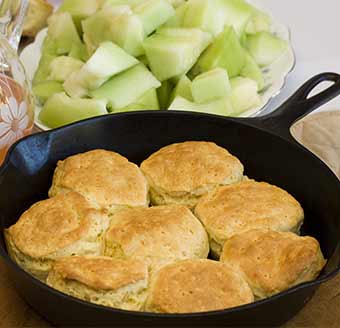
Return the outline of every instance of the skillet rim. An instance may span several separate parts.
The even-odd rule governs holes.
[[[314,288],[332,279],[340,273],[340,264],[331,272],[327,274],[322,274],[315,280],[303,283],[265,299],[232,308],[206,312],[166,314],[141,311],[132,311],[113,308],[88,302],[82,300],[61,292],[40,281],[24,270],[11,259],[5,247],[0,244],[0,256],[12,269],[23,275],[38,287],[56,296],[97,310],[109,312],[113,314],[117,314],[132,315],[136,317],[153,318],[163,319],[170,318],[178,319],[183,318],[207,317],[217,315],[226,315],[244,310],[248,310],[274,301],[301,290],[310,288]],[[263,132],[280,139],[296,148],[300,151],[306,154],[327,172],[332,178],[337,180],[340,194],[340,181],[331,169],[318,157],[298,142],[292,137],[285,137],[279,134],[267,127],[263,126],[261,117],[251,118],[236,118],[219,116],[212,114],[184,111],[149,111],[140,111],[111,114],[104,115],[79,121],[53,130],[39,132],[25,137],[21,139],[11,146],[0,169],[0,178],[5,175],[15,149],[28,140],[37,137],[46,136],[50,138],[56,137],[65,130],[71,130],[79,126],[88,125],[95,125],[97,122],[112,119],[118,119],[122,117],[151,115],[156,116],[164,116],[171,115],[208,118],[222,122],[227,121],[247,126]],[[333,254],[338,250],[338,245]],[[1,237],[3,239],[3,232]]]

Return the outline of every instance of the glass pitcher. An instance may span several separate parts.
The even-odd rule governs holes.
[[[21,138],[31,133],[34,123],[34,104],[30,84],[26,76],[25,70],[18,57],[17,50],[19,44],[22,28],[28,4],[28,0],[0,0],[0,164],[2,163],[9,147],[15,142]]]

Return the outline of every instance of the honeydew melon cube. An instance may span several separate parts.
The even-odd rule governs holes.
[[[229,26],[233,26],[236,33],[239,37],[243,34],[246,28],[254,13],[254,7],[244,0],[220,0],[221,6],[221,10],[223,11],[225,19],[225,25]]]
[[[229,116],[234,115],[233,105],[228,97],[221,98],[217,100],[203,104],[199,104],[191,102],[184,98],[177,96],[171,105],[170,104],[169,110],[191,111],[196,112],[206,113],[225,116]]]
[[[255,60],[247,53],[246,56],[246,60],[244,68],[242,70],[240,75],[244,77],[247,77],[251,79],[256,81],[258,86],[258,91],[262,91],[265,87],[265,79],[260,67],[256,64]]]
[[[196,103],[204,103],[212,101],[221,98],[226,97],[231,91],[231,87],[227,71],[221,68],[217,68],[210,71],[203,73],[195,78],[192,82],[191,89],[193,98]]]
[[[283,54],[288,48],[288,42],[267,32],[259,32],[252,35],[247,36],[246,46],[252,56],[257,64],[262,67],[267,66],[271,64]]]
[[[96,90],[90,92],[90,96],[97,99],[105,99],[112,111],[119,110],[124,108],[135,102],[149,90],[154,88],[158,88],[161,84],[143,64],[138,64],[132,68],[116,76],[115,76]]]
[[[72,73],[81,69],[81,68],[84,64],[85,63],[81,61],[70,57],[65,56],[62,56],[54,58],[50,64],[50,73],[47,79],[53,81],[64,82]]]
[[[167,21],[171,17],[175,15],[175,11],[171,4],[166,0],[145,0],[133,8],[134,13],[140,18],[144,27],[145,34],[148,36]]]
[[[183,23],[183,27],[194,28],[199,28],[204,31],[210,33],[215,36],[222,32],[224,28],[225,24],[225,20],[224,13],[221,9],[219,0],[189,0],[188,2],[187,9],[184,16]]]
[[[38,100],[40,104],[44,104],[47,100],[51,96],[56,93],[64,92],[63,88],[62,83],[55,81],[47,81],[35,85],[33,88],[33,92],[35,96]]]
[[[239,75],[244,66],[246,54],[245,51],[241,45],[237,36],[233,28],[228,25],[225,29],[215,40],[202,55],[197,63],[199,72],[205,72],[218,67],[223,68],[227,71],[230,78],[234,77]]]
[[[40,58],[39,64],[34,76],[32,83],[34,85],[38,84],[47,80],[47,79],[50,74],[50,66],[51,62],[57,57],[55,55],[45,54],[43,52],[41,59]]]
[[[85,44],[81,43],[77,43],[73,45],[69,54],[70,57],[83,61],[87,61],[89,57]]]
[[[192,93],[192,81],[185,75],[183,75],[178,82],[172,93],[171,102],[178,96],[179,96],[186,99],[190,101],[194,101]]]
[[[153,88],[146,92],[143,96],[138,99],[137,99],[135,103],[129,105],[121,110],[117,110],[113,112],[115,113],[120,112],[125,112],[143,110],[159,110],[159,104],[157,96],[157,93],[155,88]]]
[[[102,115],[107,114],[106,105],[105,101],[96,99],[88,99],[72,98],[68,97],[65,93],[58,93],[51,96],[46,102],[39,116],[40,121],[46,125],[51,128],[55,128],[78,121],[84,119],[88,118]]]
[[[114,7],[115,6],[125,5],[130,6],[134,6],[146,0],[98,0],[99,2],[99,6],[102,8],[106,8],[110,6]]]
[[[113,43],[108,41],[109,42],[103,42],[97,50],[80,70],[71,74],[69,78],[65,81],[64,86],[65,91],[72,97],[82,97],[86,95],[88,90],[94,90],[98,88],[103,84],[111,77],[139,63],[136,59],[128,54],[122,49]]]
[[[108,39],[112,41],[118,45],[131,55],[136,57],[144,54],[143,42],[145,38],[145,34],[143,24],[141,20],[137,15],[126,14],[122,14],[117,16],[113,19],[109,30],[107,36]]]
[[[168,80],[164,81],[163,81],[161,85],[157,90],[158,99],[160,106],[161,109],[167,109],[170,103],[170,100],[171,94],[173,90],[173,84]]]
[[[82,26],[84,34],[83,38],[88,50],[89,54],[93,53],[99,45],[102,42],[111,40],[109,36],[112,22],[117,17],[124,14],[132,14],[132,11],[130,7],[126,5],[122,5],[120,6],[110,7],[106,7],[100,10],[93,15],[86,19],[82,21]]]
[[[144,45],[145,52],[152,72],[160,81],[164,81],[173,77],[181,76],[187,73],[195,63],[200,55],[211,42],[211,37],[209,33],[202,32],[198,29],[191,29],[191,33],[187,34],[188,30],[183,29],[183,35],[177,35],[176,37],[157,33],[145,40]]]
[[[235,114],[235,115],[239,115],[248,110],[261,104],[261,99],[257,91],[258,87],[256,81],[248,78],[241,77],[237,77],[230,80],[232,89],[230,97]]]
[[[182,5],[187,1],[185,0],[168,0],[173,7],[176,8],[180,7]]]
[[[254,33],[265,31],[270,32],[271,24],[272,26],[272,21],[271,16],[267,14],[255,8],[254,8],[252,17],[251,18],[246,27],[246,33],[249,34],[256,34]]]
[[[50,42],[54,42],[55,50],[57,55],[67,55],[71,50],[74,44],[81,44],[81,41],[71,15],[66,12],[64,13],[60,13],[52,15],[49,19],[48,37],[50,38]]]
[[[176,7],[175,15],[174,15],[162,26],[165,27],[182,27],[186,11],[188,7],[188,4],[189,3],[185,2],[184,3],[177,8]]]
[[[55,42],[51,38],[48,34],[44,39],[41,50],[43,56],[44,55],[50,55],[57,56],[57,46]]]
[[[81,31],[81,21],[88,17],[92,15],[98,10],[99,6],[97,0],[64,0],[58,10],[58,12],[66,12],[70,13],[79,31]]]

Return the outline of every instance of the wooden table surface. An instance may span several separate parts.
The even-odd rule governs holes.
[[[340,327],[340,276],[330,282],[322,286],[311,301],[307,305],[296,317],[284,326],[284,328],[307,327],[309,328],[314,327],[336,328]],[[10,277],[3,263],[0,261],[0,298],[1,302],[0,309],[0,327],[8,328],[15,327],[39,327],[43,328],[51,327],[48,323],[32,310],[20,297],[13,288],[10,281]]]

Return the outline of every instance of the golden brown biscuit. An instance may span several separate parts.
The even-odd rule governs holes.
[[[229,266],[216,261],[206,260],[189,260],[182,261],[166,266],[156,273],[151,282],[149,294],[145,307],[147,311],[163,313],[187,313],[202,312],[226,309],[253,302],[254,298],[253,294],[248,284],[241,273],[236,271]]]
[[[142,163],[141,168],[149,183],[150,187],[151,200],[154,205],[175,204],[181,204],[193,208],[201,196],[221,185],[226,185],[241,181],[243,177],[243,166],[238,159],[230,154],[226,149],[222,148],[211,142],[192,142],[174,144],[163,148],[152,155]]]
[[[252,229],[263,228],[278,231],[290,231],[298,233],[304,218],[304,213],[300,204],[287,192],[275,186],[262,182],[257,182],[250,180],[236,184],[219,188],[203,197],[202,198],[195,209],[195,213],[204,225],[208,232],[210,239],[210,245],[214,256],[218,258],[221,253],[223,245],[226,240],[234,235]]]
[[[34,205],[21,216],[17,223],[5,231],[7,246],[10,256],[25,270],[31,273],[41,280],[45,279],[49,271],[54,260],[60,257],[72,255],[99,255],[102,248],[102,235],[109,225],[109,217],[101,211],[93,209],[84,197],[74,192],[71,192],[66,194],[62,194],[50,199],[39,202]]]
[[[148,197],[148,187],[147,182],[139,168],[124,157],[114,152],[103,150],[95,150],[72,156],[63,161],[59,161],[54,175],[52,187],[49,192],[50,197],[72,190],[81,194],[89,200],[94,206],[114,212],[118,210],[133,207],[147,207],[149,202]]]
[[[252,230],[234,236],[225,243],[221,257],[221,261],[230,265],[235,269],[243,271],[250,286],[257,297],[262,298],[268,297],[288,289],[301,283],[313,280],[317,277],[326,263],[317,240],[311,237],[301,237],[289,232],[279,232],[268,230]]]
[[[207,258],[209,251],[209,246],[207,234],[199,220],[194,216],[188,208],[178,205],[169,205],[142,209],[132,209],[116,213],[112,218],[110,227],[105,236],[105,245],[104,254],[113,258],[136,259],[146,261],[150,266],[150,270],[155,271],[160,267],[178,260],[194,258]]]
[[[52,287],[66,294],[94,303],[110,307],[128,310],[140,310],[145,302],[148,283],[148,271],[146,263],[137,261],[117,260],[107,257],[80,256],[64,257],[56,261],[47,279],[47,284]]]

